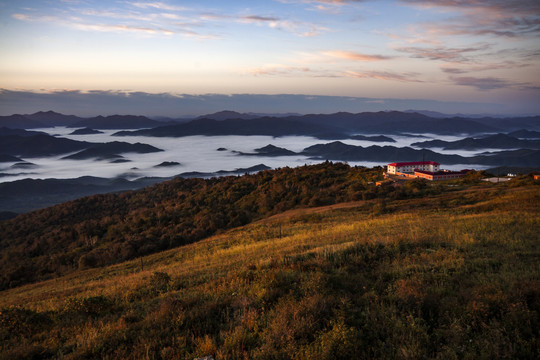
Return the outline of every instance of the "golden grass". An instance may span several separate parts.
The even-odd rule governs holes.
[[[100,295],[111,296],[128,293],[133,289],[143,285],[155,271],[165,272],[174,277],[197,279],[202,278],[206,283],[224,276],[229,272],[250,266],[263,267],[292,255],[335,253],[357,244],[398,244],[402,242],[428,242],[434,239],[461,247],[484,241],[505,242],[506,247],[524,240],[537,241],[540,218],[537,212],[529,212],[539,208],[540,192],[536,189],[512,189],[502,196],[470,205],[460,206],[457,215],[453,209],[439,212],[417,210],[392,213],[375,217],[363,208],[365,202],[348,203],[343,206],[330,206],[307,210],[297,210],[217,235],[200,242],[148,256],[142,259],[143,268],[139,259],[103,268],[79,271],[63,277],[4,291],[0,297],[0,307],[19,305],[41,311],[56,310],[63,305],[64,299],[72,296],[83,297]],[[403,260],[402,264],[412,271],[419,267],[438,267],[451,268],[463,265],[464,260],[456,250],[439,249]],[[510,226],[519,226],[523,230],[509,235],[504,230]],[[478,208],[496,208],[488,213],[477,213]],[[308,215],[318,213],[316,223],[310,223]],[[406,200],[404,204],[415,200]]]

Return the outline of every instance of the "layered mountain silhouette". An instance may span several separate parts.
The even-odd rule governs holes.
[[[23,136],[32,136],[40,134],[44,134],[46,135],[48,134],[42,132],[36,131],[30,131],[16,128],[0,127],[0,136],[10,136],[14,135]]]
[[[132,144],[124,142],[96,143],[74,140],[52,136],[43,133],[35,132],[31,132],[19,129],[12,130],[0,129],[0,154],[27,158],[58,155],[76,152],[76,154],[66,157],[70,159],[111,158],[117,157],[122,153],[128,153],[132,152],[139,153],[157,152],[162,150],[149,145],[140,143]]]
[[[253,153],[235,152],[240,155],[251,156],[266,156],[270,157],[285,156],[296,155],[298,154],[290,150],[272,145],[273,144],[269,144],[265,146],[260,148],[255,149],[255,152]]]
[[[348,161],[363,161],[382,162],[411,161],[427,159],[445,164],[471,164],[486,165],[534,167],[540,166],[540,150],[523,149],[510,151],[504,151],[491,153],[470,157],[465,157],[458,155],[441,154],[433,151],[424,149],[420,150],[407,147],[400,148],[392,146],[375,146],[366,147],[350,145],[336,141],[331,143],[314,145],[305,149],[300,153],[314,159]]]
[[[306,136],[312,136],[324,139],[345,138],[345,133],[330,126],[322,124],[312,124],[291,120],[287,118],[276,118],[264,117],[266,118],[248,119],[229,119],[225,120],[201,119],[191,121],[187,123],[158,127],[151,129],[132,131],[123,131],[113,134],[117,136],[134,136],[179,137],[197,135],[213,136],[232,135],[250,135],[285,136],[301,135]]]
[[[70,135],[87,135],[100,134],[104,133],[102,131],[96,130],[86,127],[84,128],[78,129],[73,131]]]
[[[66,115],[52,111],[41,111],[36,113],[28,115],[23,116],[27,118],[38,122],[44,125],[43,127],[68,126],[69,126],[77,122],[81,121],[81,118],[73,115]]]
[[[4,116],[0,116],[0,127],[6,127],[14,129],[29,129],[47,127],[42,123],[38,121],[33,120],[23,115],[15,114],[16,115]]]
[[[94,129],[132,129],[151,128],[163,125],[163,122],[152,120],[144,116],[120,115],[113,115],[111,116],[99,116],[87,119],[81,120],[69,126],[70,127],[86,127]]]
[[[184,123],[131,132],[118,132],[117,136],[138,135],[145,136],[178,137],[194,135],[263,135],[278,136],[297,135],[312,136],[322,139],[344,139],[357,134],[379,134],[428,133],[449,135],[491,133],[516,130],[517,124],[522,127],[524,123],[530,128],[540,129],[540,117],[494,119],[490,118],[472,119],[464,118],[433,118],[422,114],[399,112],[381,112],[352,114],[343,112],[332,114],[315,114],[298,116],[253,118],[240,114],[240,118],[230,118],[226,115],[224,119],[219,120],[203,118]],[[383,141],[374,137],[371,141]]]
[[[49,156],[63,154],[82,150],[92,145],[92,143],[87,142],[55,137],[45,134],[38,134],[26,136],[20,135],[0,136],[0,153],[16,156],[25,157],[36,157]]]
[[[490,136],[477,138],[471,137],[455,141],[431,140],[432,141],[417,142],[410,145],[425,148],[442,148],[446,150],[450,150],[465,149],[469,150],[480,149],[514,149],[519,148],[540,149],[540,140],[524,140],[504,134],[498,134]]]
[[[0,127],[7,127],[15,129],[24,129],[43,128],[60,126],[64,126],[76,128],[111,129],[134,129],[147,128],[159,126],[163,126],[165,122],[156,121],[144,116],[122,115],[100,116],[89,118],[84,118],[72,115],[66,115],[51,111],[40,112],[24,115],[17,114],[6,116],[0,116]]]
[[[531,139],[540,139],[540,131],[532,131],[524,129],[523,129],[508,133],[509,134],[507,135],[518,138]]]
[[[351,136],[351,139],[375,142],[396,142],[395,140],[387,136],[382,135],[376,136],[355,135]]]
[[[95,144],[75,154],[63,157],[63,159],[81,160],[88,159],[104,159],[121,158],[121,153],[138,153],[140,154],[158,152],[162,150],[147,144],[137,143],[133,144],[124,142],[118,142],[114,142],[99,144]]]
[[[338,139],[345,135],[352,135],[360,133],[398,134],[403,133],[464,134],[507,132],[525,129],[540,131],[540,116],[497,118],[490,117],[472,118],[463,116],[457,117],[430,116],[416,112],[401,112],[397,111],[353,113],[341,112],[330,114],[322,114],[265,116],[227,111],[223,111],[194,119],[187,127],[175,128],[183,124],[174,124],[172,136],[205,135],[243,135],[248,134],[281,136],[288,135],[317,135],[321,138]],[[86,119],[71,115],[65,115],[50,111],[26,115],[0,116],[0,126],[26,129],[56,126],[85,127],[96,129],[134,129],[163,127],[164,123],[144,116],[123,115],[101,116]],[[227,125],[221,125],[214,131],[207,130],[208,120],[224,122]],[[297,128],[296,123],[322,126],[318,128],[311,127],[302,131]],[[165,136],[162,130],[145,134],[152,136]],[[267,123],[273,123],[277,128],[274,132],[266,128]],[[258,122],[257,126],[248,125],[240,120]],[[289,131],[284,130],[283,126],[293,126]]]

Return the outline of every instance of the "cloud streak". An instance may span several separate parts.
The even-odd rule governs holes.
[[[352,78],[371,79],[389,81],[408,82],[419,83],[424,82],[416,77],[420,74],[414,73],[397,73],[385,71],[346,71],[345,75]]]
[[[185,11],[190,10],[190,8],[179,6],[170,5],[162,2],[132,2],[131,5],[139,8],[148,9],[154,9],[170,11]]]
[[[316,36],[323,32],[328,30],[327,28],[318,24],[307,22],[294,20],[290,20],[275,16],[270,16],[253,14],[241,15],[234,15],[210,13],[201,14],[201,19],[205,21],[221,22],[226,23],[253,24],[259,26],[266,26],[272,29],[280,30],[294,34],[301,37],[311,37]]]
[[[472,87],[476,88],[478,90],[485,91],[508,88],[527,85],[522,83],[516,83],[505,80],[500,78],[492,77],[479,77],[466,76],[462,77],[449,77],[456,85]]]
[[[392,59],[388,56],[378,55],[372,55],[359,53],[351,51],[324,51],[323,54],[332,57],[346,60],[366,62],[371,62]]]
[[[400,0],[402,3],[427,9],[437,9],[454,12],[462,15],[444,23],[425,23],[426,30],[430,33],[442,36],[461,35],[490,36],[511,38],[533,36],[540,34],[540,2],[535,0],[422,0]]]
[[[14,19],[27,22],[40,22],[51,23],[83,31],[102,32],[131,33],[149,35],[164,35],[168,36],[175,35],[203,40],[219,39],[220,35],[200,33],[191,28],[196,24],[177,22],[181,18],[173,14],[148,14],[144,15],[135,13],[123,13],[111,11],[101,11],[84,9],[71,15],[62,17],[45,15],[39,16],[28,14],[17,13],[12,15]],[[111,18],[115,20],[128,20],[124,23],[110,23],[95,21],[100,17],[104,17]],[[168,21],[160,21],[160,18],[164,18]],[[82,18],[78,14],[86,16]]]
[[[472,61],[468,54],[472,54],[489,49],[490,45],[480,45],[480,46],[461,48],[435,47],[427,48],[429,47],[402,47],[395,49],[398,51],[410,54],[414,58],[420,58],[432,60],[463,63],[467,63]]]

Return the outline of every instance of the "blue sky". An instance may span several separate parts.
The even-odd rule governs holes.
[[[76,92],[83,96],[90,91],[159,94],[295,94],[394,99],[432,100],[436,102],[499,104],[496,111],[510,113],[540,113],[540,2],[536,0],[371,0],[356,1],[338,0],[200,1],[88,0],[22,0],[14,1],[0,0],[0,89],[0,103],[7,92],[11,94]]]

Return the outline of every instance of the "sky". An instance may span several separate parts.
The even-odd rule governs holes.
[[[271,0],[229,1],[59,0],[0,0],[0,114],[41,110],[60,110],[80,115],[107,115],[99,110],[100,100],[107,112],[133,113],[129,106],[138,107],[141,97],[150,102],[153,115],[178,116],[191,114],[200,108],[186,105],[186,96],[217,108],[216,103],[208,103],[216,95],[229,96],[228,109],[282,112],[310,112],[308,105],[293,107],[294,96],[288,99],[290,104],[280,110],[276,95],[318,96],[329,101],[329,109],[349,100],[351,110],[403,110],[420,106],[424,109],[453,113],[466,112],[513,114],[540,114],[540,0]],[[247,98],[238,95],[268,95],[272,105],[253,107],[232,100]],[[174,99],[184,99],[181,107]],[[81,109],[83,103],[92,105]]]

